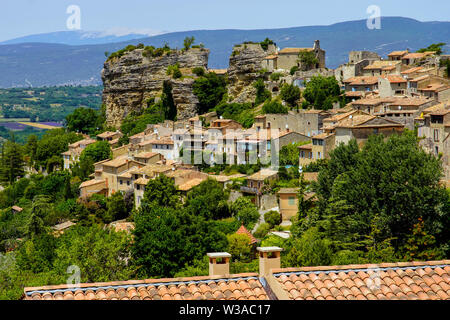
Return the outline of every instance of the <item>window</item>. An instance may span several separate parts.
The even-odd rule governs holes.
[[[136,189],[139,190],[140,190],[140,185],[138,184],[136,184]]]
[[[295,197],[291,196],[289,196],[288,201],[288,205],[295,205]]]
[[[439,131],[438,129],[434,129],[434,141],[437,142],[439,141]]]
[[[130,181],[127,181],[127,186],[131,185],[130,184]]]
[[[124,180],[120,179],[120,185],[124,184],[123,183],[123,181]]]

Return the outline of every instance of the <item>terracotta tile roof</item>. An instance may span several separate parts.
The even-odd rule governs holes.
[[[388,263],[371,265],[358,265],[273,269],[273,275],[280,285],[282,289],[286,291],[289,299],[302,300],[433,300],[450,300],[450,259],[441,261]]]
[[[444,84],[438,83],[433,83],[435,84],[431,84],[424,88],[418,88],[418,91],[424,91],[437,92],[445,90],[450,88],[450,86],[448,86]]]
[[[408,53],[408,50],[403,50],[405,51],[394,51],[388,54],[389,57],[394,56],[402,56]]]
[[[403,59],[420,59],[432,54],[434,54],[431,52],[426,52],[422,53],[412,53],[406,54],[406,55],[401,58]]]
[[[186,191],[190,190],[196,186],[197,186],[207,179],[205,178],[194,178],[182,184],[178,185],[178,189],[182,191]]]
[[[265,57],[264,60],[270,60],[277,59],[278,56],[276,55],[269,55]]]
[[[350,78],[349,78],[343,81],[345,83],[351,85],[366,85],[377,84],[378,82],[378,77],[374,76],[358,76]]]
[[[345,94],[345,96],[350,97],[360,97],[364,96],[364,93],[366,92],[360,91],[346,91]]]
[[[414,67],[412,68],[411,68],[401,72],[401,74],[408,74],[412,73],[417,72],[423,69],[423,67]]]
[[[312,143],[309,143],[304,145],[298,146],[298,149],[312,150]]]
[[[314,49],[312,48],[284,48],[277,53],[280,54],[298,54],[302,51],[314,51]]]
[[[334,133],[328,134],[330,133],[320,133],[322,134],[315,135],[311,138],[314,139],[318,139],[322,140],[334,135]]]
[[[391,83],[406,83],[407,81],[407,80],[400,76],[396,75],[388,75],[386,76],[382,76],[382,78],[386,79]]]
[[[368,65],[369,66],[364,67],[364,70],[374,70],[388,68],[402,63],[399,61],[373,61],[372,64]]]
[[[430,75],[426,74],[427,75],[420,76],[416,78],[409,80],[411,82],[417,82],[423,80],[424,80],[430,77]]]
[[[134,182],[135,186],[136,184],[139,185],[147,185],[147,183],[151,180],[147,179],[146,179],[142,177],[140,178],[139,178],[136,180]]]
[[[84,283],[79,285],[78,288],[71,288],[67,285],[63,285],[39,287],[28,287],[24,289],[24,300],[268,300],[269,297],[263,286],[257,273],[244,273],[224,276],[205,276],[184,278],[158,279],[135,280],[98,283]]]
[[[297,194],[299,189],[300,188],[280,188],[278,192],[276,193],[281,194],[290,194],[294,193]]]
[[[124,165],[128,163],[128,159],[124,157],[120,157],[113,160],[108,161],[103,163],[103,166],[115,167],[116,168]]]
[[[267,169],[261,169],[261,170],[247,177],[249,178],[246,179],[253,180],[265,180],[265,179],[273,177],[278,174],[278,172],[273,170]]]
[[[96,179],[92,180],[86,181],[80,184],[79,188],[87,187],[90,186],[103,183],[104,185],[105,181],[105,180],[101,179],[103,180],[94,180]]]
[[[244,225],[240,225],[242,226],[236,231],[236,234],[242,234],[247,235],[250,239],[249,245],[250,243],[250,245],[255,243],[259,241],[252,235],[250,231],[247,230]]]
[[[152,152],[143,152],[141,153],[140,153],[134,156],[136,158],[149,159],[160,154]]]
[[[97,135],[97,137],[102,138],[100,139],[104,139],[115,136],[116,135],[120,135],[120,133],[118,132],[113,132],[107,131]]]

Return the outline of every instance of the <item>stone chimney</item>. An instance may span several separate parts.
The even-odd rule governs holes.
[[[222,276],[227,275],[231,272],[229,271],[230,267],[230,262],[231,254],[230,254],[226,252],[219,252],[215,253],[206,253],[209,258],[209,276]]]
[[[272,269],[280,268],[281,266],[280,254],[283,249],[279,247],[257,247],[257,251],[259,252],[259,274],[262,276],[270,274]]]

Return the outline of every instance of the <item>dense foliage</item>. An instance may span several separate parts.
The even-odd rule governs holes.
[[[307,82],[303,95],[307,103],[317,109],[327,110],[333,108],[333,103],[338,101],[341,93],[339,85],[337,81],[334,76],[324,77],[319,75],[311,78],[311,80]]]
[[[217,106],[222,100],[226,92],[226,83],[225,79],[212,72],[210,72],[196,79],[193,85],[193,93],[198,97],[199,101],[199,108],[198,113],[201,114],[205,113],[211,110]]]

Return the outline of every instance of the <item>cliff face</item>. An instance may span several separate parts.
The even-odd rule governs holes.
[[[160,57],[152,57],[148,58],[143,56],[143,49],[136,49],[130,52],[125,53],[122,57],[116,57],[105,62],[102,72],[102,78],[104,87],[103,96],[103,102],[106,107],[106,121],[109,126],[119,127],[123,118],[131,112],[141,110],[146,107],[146,101],[152,97],[157,97],[161,95],[164,82],[168,81],[172,84],[174,101],[177,107],[177,119],[182,120],[196,115],[198,99],[192,92],[193,79],[176,80],[171,78],[171,76],[166,74],[168,66],[174,65],[179,62],[180,68],[189,68],[202,67],[206,69],[208,62],[209,50],[193,48],[186,52],[176,51],[166,54]]]
[[[229,83],[228,92],[229,99],[233,102],[241,103],[254,101],[256,93],[256,91],[252,84],[256,80],[261,77],[262,63],[263,60],[266,56],[275,52],[275,48],[272,44],[266,52],[259,44],[242,44],[234,47],[229,61],[228,76]]]

